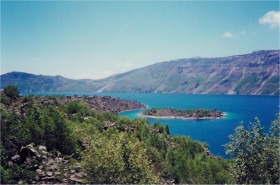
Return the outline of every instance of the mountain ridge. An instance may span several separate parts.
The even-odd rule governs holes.
[[[7,84],[12,82],[20,87],[20,91],[76,91],[109,92],[128,92],[151,93],[175,93],[198,94],[253,94],[258,95],[262,94],[273,95],[279,95],[279,50],[263,50],[245,54],[225,57],[207,58],[197,57],[160,62],[144,67],[118,74],[99,80],[93,80],[87,79],[75,80],[63,77],[59,75],[55,76],[35,75],[28,79],[24,74],[34,75],[28,73],[12,72],[1,75],[1,89]]]

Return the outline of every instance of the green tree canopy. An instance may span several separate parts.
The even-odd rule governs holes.
[[[19,96],[19,90],[17,86],[15,85],[10,84],[8,85],[4,88],[4,94],[9,97],[11,98],[15,98]]]
[[[279,126],[280,126],[279,115],[276,120],[272,122],[269,133],[267,135],[264,131],[262,126],[260,122],[257,118],[250,128],[246,129],[241,122],[236,129],[234,134],[229,136],[231,141],[226,145],[226,153],[231,155],[234,161],[231,166],[233,174],[237,183],[254,184],[262,184],[266,183],[279,184],[279,167],[280,151]]]

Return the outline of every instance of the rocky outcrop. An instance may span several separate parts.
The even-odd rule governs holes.
[[[84,173],[80,163],[76,162],[76,163],[71,162],[64,156],[61,153],[57,151],[48,152],[46,147],[40,145],[36,146],[32,143],[28,145],[21,148],[16,155],[13,156],[8,163],[11,167],[15,163],[20,164],[24,168],[35,172],[35,178],[33,182],[35,184],[58,184],[56,183],[72,184],[83,183],[83,179],[87,178],[85,173]]]
[[[58,96],[54,98],[49,96],[38,96],[33,100],[35,101],[39,104],[43,105],[47,105],[62,106],[70,102],[75,101],[83,102],[85,104],[95,111],[100,112],[107,112],[115,114],[125,111],[127,111],[139,109],[145,109],[146,107],[147,106],[136,101],[120,99],[121,98],[116,98],[109,96]],[[29,97],[21,96],[14,101],[10,104],[8,102],[9,107],[14,109],[13,110],[19,115],[24,114],[28,114],[27,110],[30,103],[27,99]],[[1,99],[7,99],[6,95],[2,92],[0,92]],[[89,119],[86,116],[85,119]]]
[[[116,98],[109,96],[68,96],[66,97],[59,97],[63,103],[67,103],[73,101],[80,101],[85,103],[91,108],[96,111],[101,112],[109,112],[115,114],[125,111],[140,109],[145,109],[146,107],[147,106],[136,101],[120,99],[121,98]]]

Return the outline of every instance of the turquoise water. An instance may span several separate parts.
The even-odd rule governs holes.
[[[210,120],[191,120],[169,119],[147,119],[151,124],[157,122],[164,124],[168,124],[170,129],[171,135],[182,135],[189,136],[196,140],[202,141],[208,143],[209,146],[212,153],[226,157],[225,148],[222,146],[229,141],[228,136],[232,133],[239,122],[243,121],[245,125],[249,125],[251,121],[254,122],[254,118],[258,117],[264,126],[266,131],[267,131],[272,120],[274,120],[279,109],[279,96],[267,96],[233,95],[197,95],[175,94],[152,94],[130,93],[86,93],[82,92],[78,93],[41,93],[33,93],[31,94],[51,95],[55,94],[72,95],[94,95],[118,97],[131,100],[136,100],[149,106],[149,108],[158,107],[166,107],[182,109],[202,108],[211,109],[215,109],[226,112],[226,117],[222,119]],[[132,111],[120,113],[120,116],[125,116],[131,118],[137,118],[141,111]]]

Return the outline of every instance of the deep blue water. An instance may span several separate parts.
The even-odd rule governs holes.
[[[279,110],[279,96],[261,96],[239,95],[199,95],[177,94],[152,94],[130,93],[84,93],[86,92],[74,93],[44,93],[40,92],[31,94],[49,95],[59,94],[68,95],[94,95],[118,97],[131,100],[136,100],[149,106],[149,108],[158,107],[165,107],[183,109],[201,108],[212,109],[216,109],[227,113],[226,117],[222,119],[210,120],[191,120],[169,119],[146,119],[151,123],[159,122],[163,124],[168,124],[170,129],[171,135],[182,135],[189,136],[196,140],[202,141],[208,143],[209,146],[212,153],[226,157],[225,148],[222,146],[229,141],[228,136],[232,134],[238,123],[242,121],[248,126],[250,122],[254,122],[255,117],[259,118],[265,129],[267,131],[272,120],[276,119],[276,115]],[[140,111],[132,111],[120,113],[121,116],[126,116],[130,118],[137,118]]]

